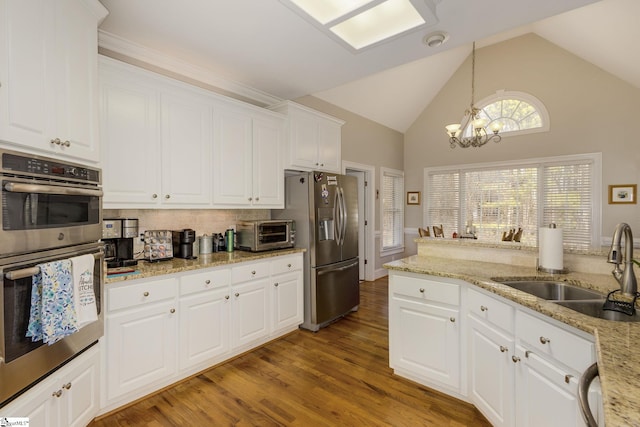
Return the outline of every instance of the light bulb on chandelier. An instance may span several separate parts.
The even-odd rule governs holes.
[[[470,108],[465,111],[465,117],[468,117],[465,124],[469,124],[473,127],[470,137],[461,137],[463,129],[461,124],[451,124],[446,126],[446,131],[449,136],[450,147],[453,148],[459,146],[463,148],[474,147],[479,147],[484,145],[493,139],[496,143],[501,141],[501,137],[499,133],[501,129],[501,124],[497,122],[493,122],[490,127],[491,134],[487,133],[486,128],[488,121],[487,119],[479,117],[480,109],[476,108],[474,104],[475,86],[475,43],[474,41],[472,52],[471,97]]]

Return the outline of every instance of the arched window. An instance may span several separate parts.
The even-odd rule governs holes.
[[[499,123],[501,127],[500,135],[504,136],[517,135],[538,132],[548,131],[550,126],[548,113],[542,102],[532,95],[522,92],[501,90],[475,104],[479,110],[478,117],[485,119],[487,123],[485,127],[489,134],[492,123]],[[472,127],[468,124],[464,127],[463,137],[472,137]]]

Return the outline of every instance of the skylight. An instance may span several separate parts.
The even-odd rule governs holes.
[[[302,14],[308,15],[317,26],[330,36],[348,45],[350,49],[357,51],[386,41],[412,30],[436,23],[435,8],[431,0],[300,0],[280,0],[285,4],[294,6],[293,9]]]

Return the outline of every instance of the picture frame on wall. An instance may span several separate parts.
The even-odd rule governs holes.
[[[420,205],[420,193],[419,191],[416,191],[412,192],[407,192],[407,205]]]
[[[622,184],[620,185],[609,185],[608,200],[609,204],[637,204],[637,184]]]

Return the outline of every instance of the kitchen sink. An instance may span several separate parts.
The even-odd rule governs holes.
[[[593,300],[591,301],[555,301],[556,304],[561,305],[570,309],[592,317],[616,321],[631,322],[640,322],[640,312],[636,310],[635,314],[631,316],[617,311],[603,310],[602,306],[605,300]]]
[[[598,292],[570,285],[564,282],[536,280],[524,280],[520,281],[498,281],[500,283],[533,295],[546,300],[556,301],[575,300],[586,300],[601,299],[605,296]]]

